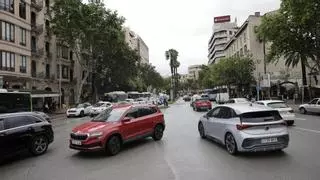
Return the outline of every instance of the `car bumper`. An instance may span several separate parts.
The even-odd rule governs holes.
[[[266,151],[270,151],[282,149],[287,148],[289,143],[289,135],[287,134],[283,134],[281,135],[273,135],[263,136],[259,137],[245,138],[240,142],[238,142],[238,150],[242,152],[253,152]],[[263,143],[261,141],[262,139],[266,139],[267,138],[277,138],[277,142]]]
[[[210,109],[213,107],[211,106],[196,106],[197,109],[205,110]]]
[[[68,117],[73,117],[80,116],[80,112],[68,112],[66,113]]]
[[[69,143],[69,148],[71,149],[87,152],[91,152],[102,151],[104,148],[103,144],[100,142],[95,142],[88,144],[76,145],[71,143],[71,139]]]
[[[291,113],[289,114],[281,114],[281,116],[283,119],[284,120],[289,123],[294,123],[295,119],[296,119],[295,114]]]

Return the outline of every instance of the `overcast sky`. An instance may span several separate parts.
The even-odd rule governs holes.
[[[208,41],[212,33],[213,17],[224,15],[231,15],[232,21],[237,18],[239,27],[249,15],[259,11],[263,13],[280,8],[280,0],[105,0],[106,7],[117,11],[127,19],[125,25],[141,36],[149,48],[150,61],[162,75],[166,75],[170,74],[170,70],[169,65],[164,56],[165,51],[171,48],[176,49],[179,53],[178,60],[182,63],[179,69],[179,73],[187,73],[187,66],[195,64],[207,64],[208,47]]]

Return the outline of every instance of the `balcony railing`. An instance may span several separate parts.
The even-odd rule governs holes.
[[[40,49],[32,49],[31,54],[32,56],[36,57],[40,57],[44,55],[44,49],[42,48]]]
[[[43,1],[41,0],[31,0],[31,7],[35,8],[38,12],[42,10],[43,6]]]
[[[36,25],[32,24],[31,27],[32,32],[33,32],[39,35],[40,34],[44,31],[43,24],[39,25]]]

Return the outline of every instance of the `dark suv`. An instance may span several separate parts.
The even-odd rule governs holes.
[[[44,154],[47,150],[49,144],[53,142],[54,136],[51,124],[42,116],[36,113],[32,112],[25,112],[21,113],[1,114],[0,117],[0,151],[1,157],[13,154],[23,150],[28,150],[34,155],[39,155]]]

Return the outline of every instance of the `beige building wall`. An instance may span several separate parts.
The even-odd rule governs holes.
[[[227,57],[242,56],[252,56],[255,64],[255,68],[254,75],[255,79],[259,79],[265,73],[264,69],[264,50],[267,55],[270,44],[266,43],[265,46],[262,41],[258,40],[257,36],[255,32],[257,27],[261,24],[261,17],[259,12],[254,15],[250,15],[248,18],[240,28],[238,32],[234,36],[225,47]],[[279,59],[279,61],[266,64],[266,73],[269,73],[271,77],[271,82],[274,83],[282,82],[286,81],[297,82],[299,86],[302,85],[301,65],[300,64],[294,68],[285,66],[285,62],[283,59]],[[289,78],[285,78],[287,74]]]
[[[189,77],[187,78],[192,79],[198,80],[199,78],[199,72],[201,71],[202,67],[202,65],[191,65],[193,66],[189,66],[188,69],[188,75]]]
[[[133,31],[131,30],[127,27],[125,27],[124,30],[125,40],[131,49],[136,50],[138,54],[139,54],[141,58],[141,62],[146,64],[149,63],[149,49],[147,45],[141,37]]]

